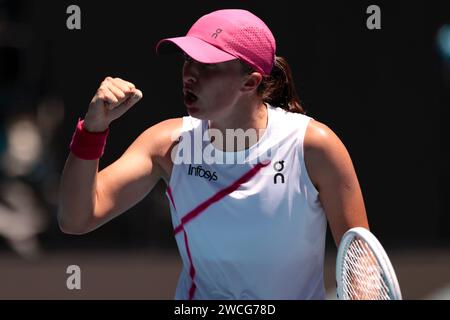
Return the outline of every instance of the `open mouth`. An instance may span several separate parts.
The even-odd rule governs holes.
[[[198,100],[198,97],[192,92],[188,90],[184,90],[184,100],[186,104],[190,105],[194,103],[194,102]]]

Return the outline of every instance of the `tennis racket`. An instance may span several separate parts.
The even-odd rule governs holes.
[[[382,245],[370,231],[361,227],[356,227],[349,230],[344,234],[340,243],[337,256],[336,269],[337,298],[341,300],[401,300],[402,297],[399,284],[393,267]]]

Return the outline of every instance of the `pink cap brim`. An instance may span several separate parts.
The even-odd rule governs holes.
[[[223,51],[208,43],[200,39],[190,36],[183,37],[169,38],[159,41],[156,47],[156,52],[164,52],[164,50],[160,50],[162,44],[169,42],[174,44],[195,60],[204,63],[217,63],[229,61],[234,60],[238,58],[228,53]]]

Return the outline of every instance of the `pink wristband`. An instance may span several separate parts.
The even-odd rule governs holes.
[[[80,159],[89,160],[99,159],[103,155],[106,143],[106,140],[109,132],[109,128],[102,132],[90,132],[84,129],[83,124],[85,120],[78,119],[77,127],[73,135],[72,140],[70,144],[70,149],[73,154]]]

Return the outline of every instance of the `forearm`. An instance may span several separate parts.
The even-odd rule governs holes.
[[[99,160],[82,160],[70,153],[68,157],[61,177],[58,213],[58,220],[61,230],[67,233],[71,233],[78,234],[87,232],[94,213],[96,200],[96,191],[98,167]]]
[[[84,120],[78,122],[70,147],[71,152],[68,157],[61,177],[58,210],[58,220],[61,230],[66,233],[79,234],[85,233],[100,225],[103,220],[95,218],[96,210],[102,203],[99,199],[98,184],[98,170],[99,158],[103,155],[110,124],[113,120],[117,119],[142,98],[142,92],[131,83],[118,78],[107,77],[99,87],[90,104]]]

